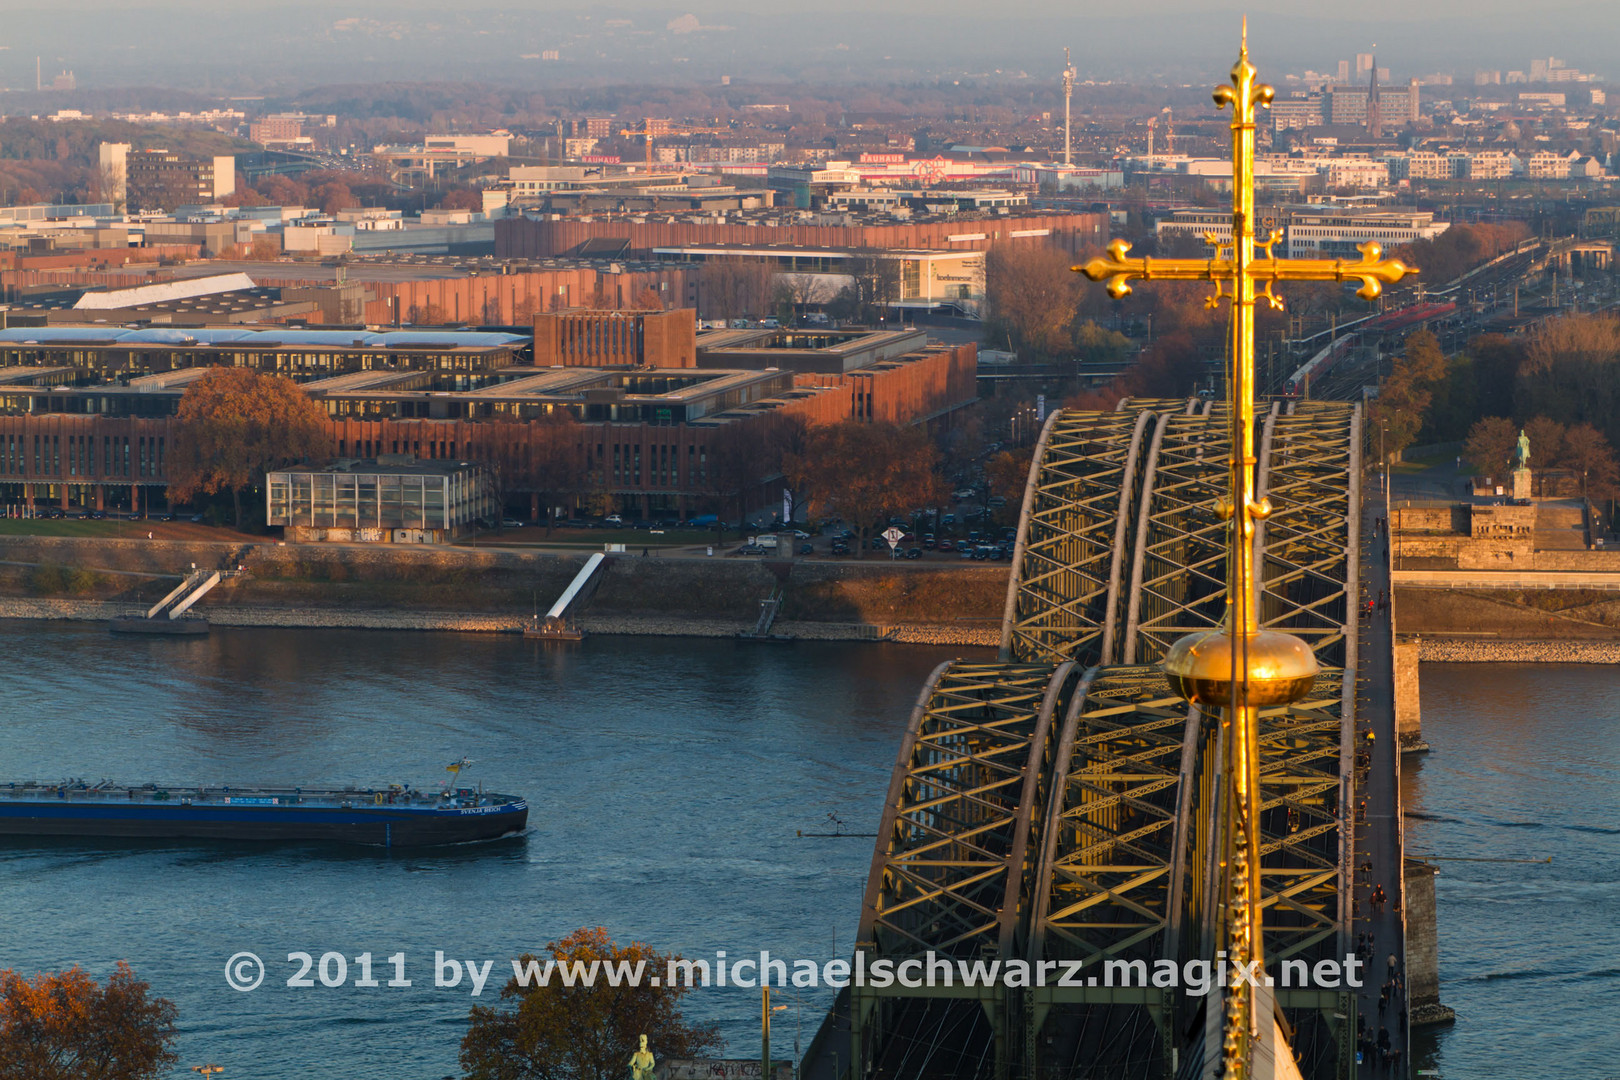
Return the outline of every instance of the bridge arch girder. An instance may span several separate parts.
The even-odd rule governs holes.
[[[1113,413],[1058,412],[1047,421],[1026,488],[997,664],[952,663],[937,670],[920,698],[901,749],[867,887],[857,951],[865,961],[922,957],[1103,961],[1190,960],[1212,949],[1213,881],[1220,818],[1220,724],[1170,695],[1154,663],[1175,636],[1217,625],[1225,609],[1225,533],[1214,503],[1226,491],[1229,439],[1225,409],[1192,401],[1126,401]],[[1305,636],[1324,666],[1311,698],[1261,715],[1262,924],[1272,960],[1341,957],[1347,941],[1350,845],[1341,824],[1353,815],[1354,671],[1361,417],[1357,406],[1303,402],[1268,409],[1258,479],[1274,510],[1255,537],[1262,624]],[[929,1046],[928,1075],[1080,1075],[1104,1059],[1118,1076],[1160,1076],[1171,1059],[1184,1004],[1154,988],[1076,988],[851,991],[850,1028],[856,1062],[917,1063],[918,1046]],[[1283,991],[1278,999],[1294,1021],[1308,1075],[1332,1075],[1345,1038],[1330,1017],[1343,1003]],[[975,1059],[965,1048],[976,1038],[995,1046]],[[1048,1042],[1056,1009],[1067,1041]]]

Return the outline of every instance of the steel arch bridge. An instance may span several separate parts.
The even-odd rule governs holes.
[[[865,972],[898,971],[920,987],[874,977],[844,993],[818,1044],[837,1039],[835,1076],[874,1077],[1170,1078],[1196,1067],[1179,1052],[1202,1019],[1202,998],[1150,983],[1149,974],[1214,956],[1221,794],[1219,724],[1171,693],[1156,665],[1177,636],[1218,624],[1225,607],[1224,525],[1215,502],[1226,491],[1229,440],[1223,404],[1135,398],[1108,412],[1058,411],[1043,428],[1024,495],[998,660],[942,664],[919,696],[894,770],[864,898],[854,963]],[[1355,657],[1361,413],[1355,404],[1296,402],[1261,406],[1258,484],[1275,508],[1255,537],[1261,622],[1309,640],[1323,668],[1310,698],[1261,715],[1262,903],[1268,965],[1344,957],[1349,937],[1352,838],[1340,828],[1352,808]],[[1354,1055],[1349,991],[1279,989],[1278,998],[1304,1075],[1349,1079]]]

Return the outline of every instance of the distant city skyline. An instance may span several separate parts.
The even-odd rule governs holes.
[[[810,11],[773,3],[744,8],[731,4],[621,1],[609,7],[551,3],[519,8],[506,1],[444,7],[413,0],[384,4],[370,0],[336,7],[299,0],[267,3],[226,16],[196,0],[141,0],[114,10],[86,1],[13,0],[0,41],[0,87],[33,90],[37,56],[47,88],[53,75],[69,69],[82,89],[140,85],[223,92],[337,83],[468,79],[542,86],[613,82],[709,84],[728,74],[741,79],[863,82],[967,77],[1057,79],[1064,45],[1071,48],[1081,81],[1196,82],[1213,77],[1229,65],[1242,11],[1251,15],[1251,52],[1270,78],[1308,69],[1332,73],[1338,60],[1377,49],[1381,65],[1400,77],[1446,71],[1470,82],[1475,69],[1526,70],[1533,58],[1556,56],[1575,67],[1609,76],[1610,43],[1620,36],[1620,5],[1586,0],[1533,8],[1506,0],[1440,0],[1420,6],[1389,0],[1370,0],[1353,14],[1302,12],[1292,3],[1239,4],[1229,0],[1144,0],[1127,13],[1088,14],[1049,2],[1016,4],[987,19],[984,7],[959,0],[891,3],[875,14],[850,0],[833,0]]]

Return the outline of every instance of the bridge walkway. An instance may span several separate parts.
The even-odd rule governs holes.
[[[1361,646],[1358,650],[1355,866],[1352,948],[1362,932],[1372,933],[1372,955],[1362,972],[1363,987],[1357,992],[1356,1008],[1375,1040],[1381,1026],[1389,1030],[1391,1045],[1402,1050],[1401,1071],[1393,1075],[1371,1054],[1365,1055],[1358,1076],[1365,1079],[1408,1076],[1410,1065],[1406,1033],[1399,1021],[1405,995],[1379,1010],[1381,988],[1390,975],[1387,960],[1392,952],[1404,968],[1404,921],[1400,905],[1403,894],[1398,750],[1394,727],[1394,681],[1390,607],[1376,605],[1380,596],[1390,597],[1390,578],[1385,496],[1371,484],[1363,503],[1361,537]],[[1378,884],[1389,899],[1376,911],[1369,897]],[[1366,611],[1368,598],[1376,604],[1371,616]],[[1370,749],[1366,740],[1369,731],[1373,737]],[[1386,519],[1375,528],[1375,519]]]

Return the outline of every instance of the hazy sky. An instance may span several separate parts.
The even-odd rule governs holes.
[[[1021,69],[1044,78],[1061,66],[1061,48],[1071,46],[1083,78],[1166,78],[1203,82],[1219,76],[1234,55],[1239,13],[1251,17],[1251,50],[1267,75],[1329,66],[1376,45],[1381,63],[1398,76],[1448,70],[1469,78],[1475,68],[1527,69],[1532,57],[1556,56],[1575,66],[1607,74],[1620,38],[1620,0],[1572,0],[1539,4],[1522,0],[1363,0],[1358,4],[1271,0],[1245,4],[1229,0],[1135,0],[1113,4],[963,0],[826,0],[820,3],[629,0],[600,4],[498,0],[253,0],[4,0],[0,44],[0,85],[31,90],[37,54],[48,76],[64,67],[74,71],[82,88],[138,84],[226,90],[343,81],[481,78],[505,82],[563,83],[585,79],[708,82],[719,75],[899,81]],[[538,56],[555,48],[561,62],[544,64]]]

